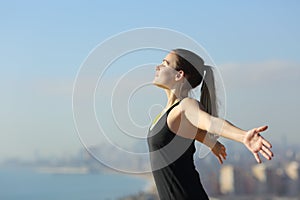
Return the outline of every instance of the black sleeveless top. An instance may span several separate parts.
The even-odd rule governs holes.
[[[207,200],[208,197],[202,186],[198,172],[196,171],[193,159],[193,155],[195,151],[194,140],[188,139],[177,135],[170,130],[167,124],[167,116],[172,109],[179,104],[179,101],[166,111],[156,123],[153,128],[149,131],[147,140],[150,153],[150,158],[152,171],[160,199],[163,200]]]

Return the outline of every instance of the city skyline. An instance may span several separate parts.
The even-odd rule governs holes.
[[[231,152],[224,164],[220,165],[212,153],[204,158],[200,159],[195,156],[195,165],[200,174],[204,186],[207,190],[210,197],[224,199],[228,198],[235,199],[248,199],[261,198],[272,199],[278,197],[289,199],[297,198],[300,194],[298,189],[300,185],[300,169],[299,165],[300,157],[300,147],[296,145],[291,148],[287,148],[278,144],[276,146],[277,157],[273,160],[262,164],[257,164],[254,158],[249,160],[250,153],[245,149],[241,151],[234,151],[234,149],[240,149],[239,145],[233,143]],[[51,159],[40,158],[33,162],[24,162],[16,160],[10,160],[0,164],[1,169],[13,169],[17,171],[20,169],[28,169],[33,172],[40,174],[58,175],[81,175],[114,174],[118,172],[106,166],[101,164],[92,157],[89,153],[82,149],[75,157],[70,157]],[[99,146],[93,148],[99,148],[100,151],[107,151],[114,160],[120,165],[130,165],[138,168],[143,169],[148,165],[147,161],[143,160],[133,162],[129,162],[125,159],[122,154],[118,155],[108,147]],[[140,195],[157,197],[155,185],[149,172],[138,174],[126,174],[145,179],[147,182],[147,187],[142,191],[137,191],[136,196]]]

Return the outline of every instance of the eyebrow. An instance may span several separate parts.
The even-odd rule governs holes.
[[[171,63],[165,59],[162,60],[166,62],[167,62],[168,65]]]

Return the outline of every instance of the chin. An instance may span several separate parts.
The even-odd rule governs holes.
[[[165,85],[156,81],[151,82],[154,84],[152,85],[154,85],[161,88],[166,89],[167,89],[169,88]]]

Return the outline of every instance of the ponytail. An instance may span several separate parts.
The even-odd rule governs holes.
[[[213,116],[218,117],[217,103],[215,83],[213,69],[212,67],[205,65],[203,59],[196,54],[188,50],[184,49],[175,49],[171,51],[177,55],[177,59],[176,63],[177,65],[175,68],[177,71],[182,70],[185,72],[186,78],[188,82],[184,87],[185,89],[190,90],[202,84],[201,88],[201,92],[200,103],[206,112]]]
[[[205,65],[204,68],[203,78],[202,82],[201,91],[200,103],[204,108],[205,111],[211,115],[216,117],[218,116],[217,107],[216,92],[214,78],[212,67],[208,66]]]

